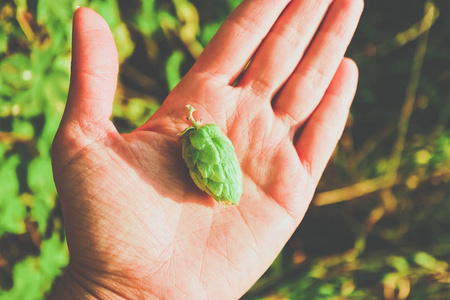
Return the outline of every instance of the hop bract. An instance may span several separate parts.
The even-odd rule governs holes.
[[[219,126],[215,124],[208,124],[201,126],[194,119],[192,115],[195,109],[187,105],[190,115],[188,119],[192,121],[193,126],[185,129],[180,135],[184,136],[184,140],[182,150],[182,156],[189,169],[190,175],[195,183],[201,190],[206,192],[219,202],[225,206],[233,204],[238,205],[242,192],[242,174],[238,160],[231,142],[225,134],[221,131]]]

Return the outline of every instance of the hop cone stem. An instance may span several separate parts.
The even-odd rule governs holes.
[[[193,112],[196,111],[192,106],[188,105],[186,105],[186,109],[187,108],[189,112],[189,116],[188,121],[189,119],[192,123],[194,128],[197,129],[200,127],[201,123],[202,122],[198,122],[194,119],[193,115]]]

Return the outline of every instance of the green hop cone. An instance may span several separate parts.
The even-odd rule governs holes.
[[[208,124],[201,126],[193,117],[193,112],[196,110],[187,104],[189,112],[189,119],[194,126],[186,128],[181,134],[184,138],[182,149],[182,156],[188,167],[191,177],[195,183],[201,190],[206,192],[217,201],[225,206],[234,205],[238,205],[240,199],[242,194],[242,174],[238,160],[231,142],[225,134],[221,131],[219,126],[215,124]]]

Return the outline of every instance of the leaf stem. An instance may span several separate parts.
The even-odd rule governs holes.
[[[200,127],[201,123],[196,121],[195,120],[193,116],[193,113],[195,110],[192,106],[188,105],[186,105],[186,109],[187,108],[189,112],[189,116],[188,121],[189,119],[192,123],[194,128],[197,129]]]

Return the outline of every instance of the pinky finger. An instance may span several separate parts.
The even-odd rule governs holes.
[[[355,63],[350,59],[344,58],[341,63],[330,84],[323,98],[307,122],[295,145],[298,154],[301,161],[308,171],[315,182],[318,182],[341,136],[347,120],[350,107],[354,97],[358,80],[358,69]]]

